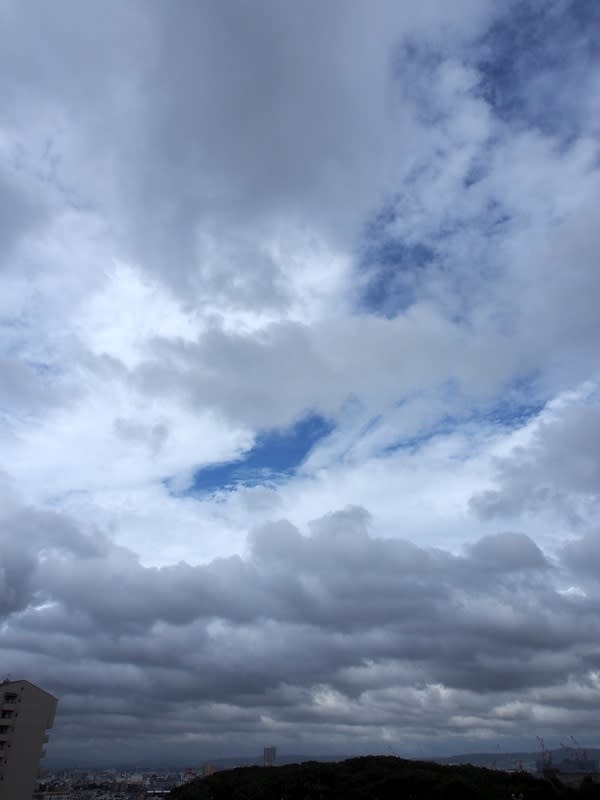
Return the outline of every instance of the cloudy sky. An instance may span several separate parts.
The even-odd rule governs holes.
[[[538,734],[554,745],[571,734],[588,745],[600,745],[600,5],[594,0],[329,0],[226,2],[144,0],[34,3],[0,0],[0,641],[3,673],[37,682],[61,699],[48,763],[201,761],[211,756],[261,752],[266,743],[292,753],[394,753],[413,755],[535,747]]]

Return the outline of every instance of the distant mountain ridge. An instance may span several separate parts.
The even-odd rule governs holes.
[[[523,769],[533,768],[536,762],[542,754],[538,751],[492,752],[480,752],[468,753],[432,758],[436,763],[450,765],[468,764],[490,768],[507,769],[517,769],[521,765]],[[600,748],[573,748],[561,748],[546,750],[547,755],[551,756],[552,763],[557,764],[567,758],[575,758],[579,755],[585,753],[588,759],[600,759]]]

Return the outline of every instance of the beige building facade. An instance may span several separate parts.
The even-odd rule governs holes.
[[[40,759],[45,755],[44,746],[48,739],[46,731],[53,725],[57,702],[55,697],[26,680],[11,681],[7,680],[0,682],[0,800],[30,800],[37,787]]]

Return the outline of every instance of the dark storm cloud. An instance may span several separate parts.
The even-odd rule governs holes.
[[[248,556],[219,559],[201,567],[182,563],[159,569],[143,567],[133,554],[92,534],[81,534],[66,518],[23,511],[3,520],[2,583],[5,616],[2,644],[8,668],[35,654],[35,678],[68,700],[56,736],[63,753],[90,713],[97,741],[109,736],[112,723],[134,739],[144,731],[147,741],[183,737],[190,727],[199,726],[214,736],[266,735],[265,708],[280,727],[282,737],[298,721],[318,722],[334,734],[350,724],[361,729],[360,737],[375,740],[388,721],[372,696],[385,691],[395,693],[411,716],[416,698],[438,686],[451,693],[467,693],[476,699],[483,724],[494,728],[494,707],[517,690],[524,699],[520,713],[530,720],[536,691],[570,682],[585,684],[599,631],[597,600],[558,591],[563,575],[577,575],[588,544],[584,539],[568,547],[558,570],[525,534],[486,536],[461,556],[399,540],[381,540],[369,534],[369,516],[358,507],[317,519],[307,537],[287,521],[274,522],[250,535]],[[421,727],[435,721],[441,712],[436,703],[422,711]],[[165,726],[154,725],[157,708],[166,716]],[[104,706],[99,698],[110,687],[109,702]]]

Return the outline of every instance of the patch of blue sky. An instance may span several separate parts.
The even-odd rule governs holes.
[[[514,382],[500,397],[489,403],[466,408],[464,413],[446,413],[432,426],[409,437],[403,437],[385,446],[378,455],[385,457],[399,450],[416,451],[437,437],[450,435],[457,430],[467,437],[471,431],[476,432],[490,427],[508,430],[515,430],[522,427],[539,415],[545,406],[545,399],[541,398],[535,386],[535,375]],[[449,384],[447,388],[451,395],[456,389]]]
[[[493,425],[508,429],[515,429],[521,427],[541,412],[549,398],[541,386],[539,373],[534,371],[523,375],[515,379],[503,387],[493,400],[473,405],[465,411],[461,421]]]
[[[309,414],[288,429],[267,431],[258,436],[253,447],[238,460],[203,468],[194,473],[192,485],[186,490],[186,494],[204,494],[230,488],[242,484],[250,486],[273,483],[291,477],[304,461],[315,445],[334,431],[334,424],[318,414]]]
[[[595,0],[572,0],[561,5],[531,0],[515,4],[511,11],[493,25],[479,44],[476,58],[477,66],[482,76],[479,90],[498,116],[510,122],[536,128],[567,141],[577,134],[579,123],[575,98],[585,82],[591,63],[598,60],[600,53],[600,4]]]
[[[392,318],[415,302],[419,284],[418,273],[422,272],[434,259],[434,251],[424,244],[407,244],[400,240],[391,238],[385,238],[376,243],[372,243],[368,250],[367,260],[362,268],[367,277],[361,299],[361,307],[372,313]]]
[[[468,419],[469,422],[482,422],[505,428],[514,429],[519,428],[526,424],[543,410],[545,403],[538,401],[531,401],[511,402],[510,399],[503,399],[486,408],[477,410],[470,415]]]
[[[434,259],[434,252],[428,245],[418,242],[407,242],[390,233],[390,229],[396,220],[396,201],[387,204],[370,220],[366,227],[362,255],[358,267],[361,290],[358,305],[360,310],[391,318],[406,309],[415,302],[419,283],[419,276]]]

